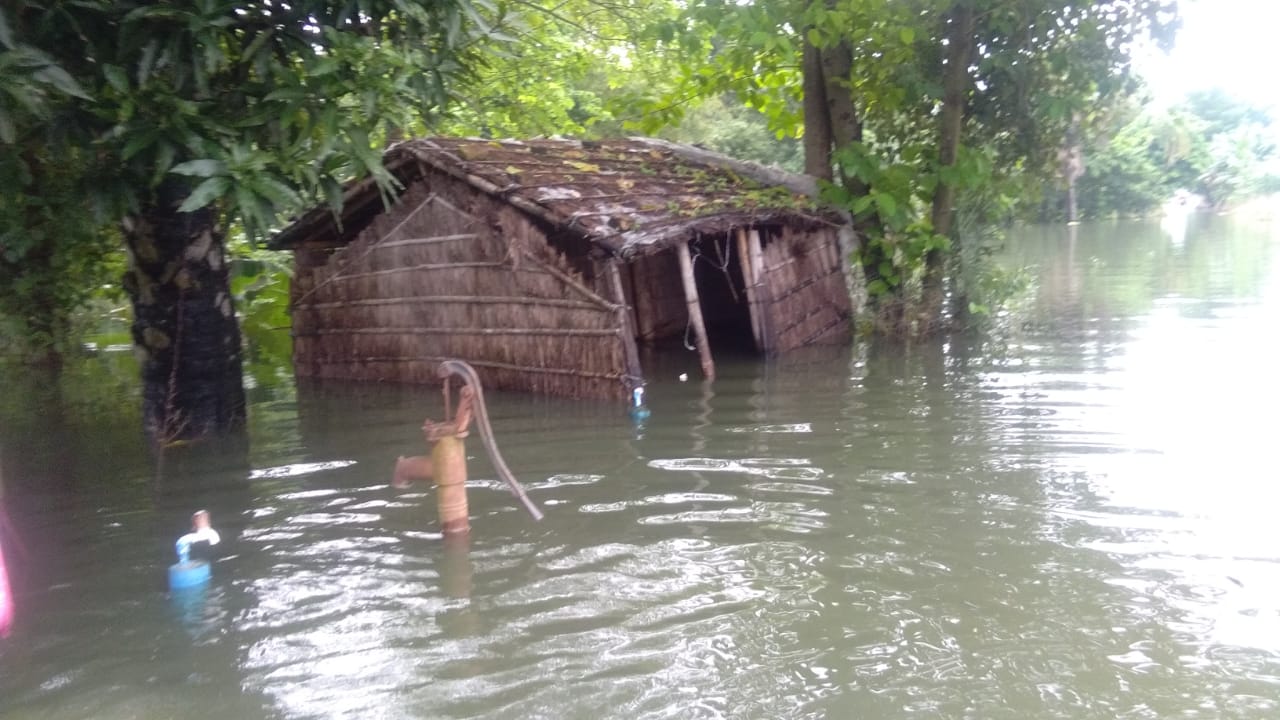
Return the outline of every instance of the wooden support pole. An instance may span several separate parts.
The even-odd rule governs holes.
[[[688,319],[693,328],[704,377],[708,380],[715,380],[715,369],[712,357],[694,275],[692,261],[687,243],[677,243],[676,250],[681,270],[683,287],[687,303]]]
[[[749,258],[747,232],[745,228],[739,228],[735,230],[737,244],[739,264],[742,274],[744,286],[748,301],[749,312],[754,340],[757,350],[763,351],[761,325],[761,308],[759,307],[754,278]]]
[[[615,310],[614,305],[603,299],[595,292],[564,271],[528,252],[523,252],[523,256],[538,266],[544,271],[580,294],[587,300],[606,310]]]
[[[618,307],[617,313],[625,363],[625,373],[632,378],[627,384],[637,386],[643,382],[636,341],[636,334],[630,309],[627,305],[619,268],[619,261],[615,258],[610,258],[607,262],[607,273],[614,301]]]
[[[467,305],[500,305],[550,307],[577,310],[603,311],[599,304],[586,301],[531,297],[517,295],[501,296],[471,295],[415,295],[411,296],[379,297],[372,299],[309,303],[295,306],[295,311],[318,310],[331,310],[348,308],[432,304]]]
[[[759,231],[751,228],[747,233],[747,249],[757,307],[759,308],[761,341],[757,344],[760,350],[767,353],[775,350],[776,338],[773,338],[771,318],[773,301],[771,288],[765,279],[763,251]]]
[[[600,337],[616,334],[616,330],[611,328],[589,329],[533,328],[479,328],[467,326],[441,327],[396,326],[394,327],[369,327],[322,329],[304,332],[295,332],[295,337],[365,335],[439,335],[462,336],[505,336]]]

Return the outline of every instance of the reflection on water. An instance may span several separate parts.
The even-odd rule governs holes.
[[[23,552],[2,538],[19,602],[14,634],[0,643],[0,715],[66,717],[677,717],[1270,718],[1280,713],[1280,560],[1275,532],[1274,431],[1280,396],[1272,371],[1280,352],[1272,327],[1280,311],[1280,250],[1269,225],[1193,215],[1179,244],[1156,224],[1113,224],[1027,231],[1015,238],[1009,260],[1038,267],[1037,295],[1027,328],[999,342],[956,341],[901,349],[816,350],[765,363],[725,361],[715,384],[676,380],[697,373],[695,356],[658,357],[642,425],[613,405],[491,393],[490,413],[503,453],[548,518],[531,523],[472,444],[471,543],[445,543],[436,529],[433,492],[388,487],[395,456],[420,452],[422,417],[440,413],[435,389],[344,385],[256,388],[249,446],[173,457],[157,480],[129,416],[111,420],[46,394],[27,404],[7,397],[0,420],[0,494]],[[162,574],[194,504],[211,507],[225,547],[203,592],[170,598]]]

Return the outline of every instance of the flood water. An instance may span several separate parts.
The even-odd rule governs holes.
[[[0,406],[0,455],[6,516],[0,532],[18,603],[13,633],[0,641],[0,716],[7,718],[1010,718],[1280,718],[1280,473],[1276,472],[1280,400],[1280,223],[1193,216],[1185,233],[1149,222],[1014,231],[1004,261],[1032,266],[1035,283],[1022,322],[998,340],[794,354],[771,362],[723,360],[716,383],[699,383],[694,354],[661,358],[649,390],[652,417],[638,426],[617,405],[489,393],[489,413],[506,460],[547,515],[535,524],[499,484],[476,439],[470,441],[472,534],[469,547],[446,547],[436,531],[433,491],[388,487],[395,456],[421,452],[421,419],[442,414],[437,389],[357,385],[293,386],[285,373],[255,373],[249,447],[173,453],[159,474],[143,450],[127,362],[110,358],[61,382],[9,380]],[[164,586],[173,544],[197,506],[208,507],[225,540],[206,589],[172,597]]]

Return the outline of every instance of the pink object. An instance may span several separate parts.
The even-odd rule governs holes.
[[[7,637],[13,621],[13,599],[10,585],[8,579],[7,570],[4,559],[3,548],[0,544],[0,637]]]

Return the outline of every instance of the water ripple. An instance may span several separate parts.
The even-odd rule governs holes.
[[[729,459],[701,458],[652,459],[647,463],[651,468],[682,472],[722,472],[764,476],[772,479],[791,480],[815,480],[823,478],[825,474],[823,470],[812,466],[808,460],[796,458],[751,458]]]

